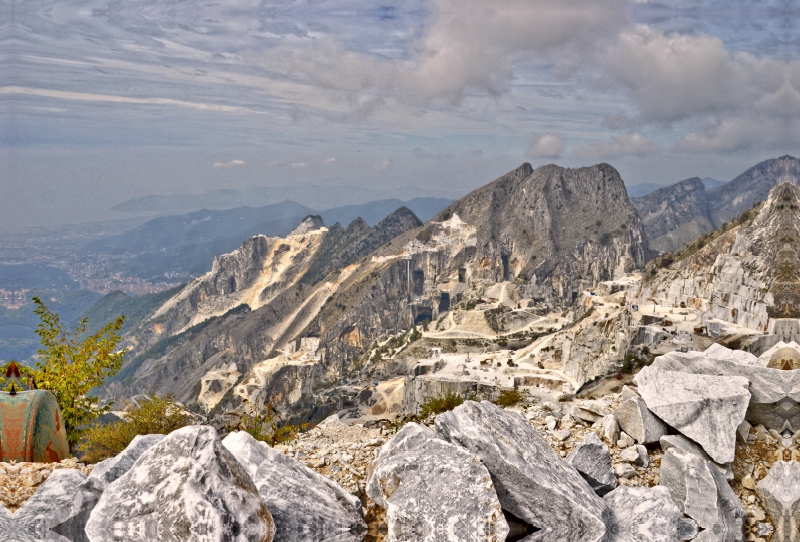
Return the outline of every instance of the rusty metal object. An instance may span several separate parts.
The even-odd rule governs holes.
[[[15,394],[0,392],[0,462],[16,461],[21,462],[57,462],[70,457],[70,453],[60,409],[55,397],[49,392],[44,390],[19,391]]]

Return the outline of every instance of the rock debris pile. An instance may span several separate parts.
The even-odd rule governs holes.
[[[678,540],[762,542],[800,540],[796,526],[800,517],[800,453],[794,415],[783,407],[794,374],[759,366],[739,355],[720,359],[717,347],[714,359],[703,353],[667,354],[641,370],[631,385],[603,397],[500,408],[492,403],[469,401],[424,423],[407,423],[390,439],[382,427],[346,426],[334,416],[285,445],[272,448],[239,431],[220,438],[211,426],[190,426],[166,435],[138,436],[122,454],[91,467],[70,460],[54,465],[2,465],[4,508],[0,508],[0,533],[14,533],[12,541],[55,540],[89,541],[182,540],[289,542],[437,542],[442,540],[491,542],[548,540],[613,542]],[[12,476],[24,490],[16,500],[9,499]],[[768,397],[777,397],[778,404],[769,409]]]

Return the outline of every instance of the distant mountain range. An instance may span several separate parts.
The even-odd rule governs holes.
[[[639,198],[647,195],[659,189],[667,187],[672,185],[666,185],[651,183],[643,183],[629,186],[626,186],[627,195],[631,198]],[[709,177],[700,179],[705,189],[711,189],[726,183],[726,181],[722,181]]]
[[[154,281],[163,280],[175,282],[192,278],[208,271],[215,256],[230,252],[255,235],[285,236],[308,215],[320,215],[325,224],[331,226],[337,223],[346,226],[360,217],[370,228],[399,208],[406,207],[421,220],[428,220],[453,200],[440,198],[417,198],[405,202],[395,199],[374,201],[363,204],[332,208],[321,212],[292,201],[287,201],[262,207],[242,207],[225,210],[202,210],[183,215],[166,216],[153,219],[127,232],[89,243],[80,252],[87,256],[109,255],[119,257],[113,268],[122,274]]]
[[[440,198],[450,195],[440,190],[423,189],[416,187],[400,187],[390,190],[342,185],[338,186],[301,185],[297,186],[262,187],[241,191],[230,189],[221,189],[200,194],[148,195],[127,200],[112,207],[113,211],[129,214],[175,214],[179,212],[196,211],[204,209],[215,210],[231,209],[244,206],[261,207],[289,200],[314,209],[328,209],[334,207],[358,205],[377,201]],[[384,213],[376,222],[386,216]]]

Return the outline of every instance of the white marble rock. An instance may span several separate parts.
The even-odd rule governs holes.
[[[269,509],[275,524],[274,542],[316,542],[322,540],[333,542],[360,542],[367,530],[364,520],[361,501],[334,481],[316,472],[290,457],[253,438],[248,432],[231,432],[222,442],[247,471]]]
[[[97,492],[84,489],[86,475],[74,469],[58,469],[53,471],[46,481],[40,486],[34,495],[13,514],[0,505],[0,539],[4,542],[84,542],[88,540],[83,530],[89,514],[96,504],[98,497]]]
[[[566,460],[587,482],[598,496],[603,496],[617,487],[617,480],[614,473],[608,447],[599,439],[595,433],[591,433],[567,456]]]
[[[386,456],[378,461],[368,485],[368,494],[376,502],[385,503],[388,542],[504,542],[509,530],[489,472],[477,457],[465,449],[438,439],[429,439],[414,447]]]
[[[587,482],[550,447],[547,442],[520,414],[502,409],[489,402],[466,401],[455,409],[439,415],[435,423],[437,434],[443,439],[466,448],[480,459],[491,474],[502,508],[528,524],[541,530],[524,540],[552,540],[598,542],[606,539],[607,509],[601,498],[597,496]]]
[[[793,461],[788,462],[778,461],[769,470],[767,476],[758,482],[756,490],[773,524],[775,531],[772,540],[783,542],[800,542],[800,463]]]
[[[620,430],[618,422],[614,414],[609,414],[600,420],[603,430],[603,434],[605,441],[611,444],[615,444],[620,437]]]
[[[742,532],[744,522],[747,517],[747,512],[721,472],[713,463],[691,453],[672,448],[665,453],[662,459],[659,473],[661,485],[667,487],[673,500],[684,513],[696,521],[702,531],[698,539],[707,542],[739,542],[744,540]]]
[[[681,512],[671,498],[668,489],[659,486],[651,488],[622,486],[602,497],[609,508],[609,533],[608,542],[672,542],[683,539],[688,534],[696,533],[694,522],[683,520]]]
[[[669,425],[699,444],[716,463],[731,463],[735,454],[736,432],[745,417],[750,399],[749,381],[744,377],[701,375],[664,370],[645,366],[635,378],[640,393],[648,409]]]
[[[145,451],[165,438],[167,435],[157,434],[149,435],[137,435],[125,449],[117,455],[101,462],[94,466],[91,473],[88,478],[90,482],[97,488],[102,490],[130,469],[135,462]]]
[[[271,515],[249,475],[222,443],[214,429],[209,426],[189,426],[177,430],[144,452],[128,471],[108,486],[90,515],[86,530],[90,542],[140,542],[144,540],[179,542],[272,542],[275,528]]]

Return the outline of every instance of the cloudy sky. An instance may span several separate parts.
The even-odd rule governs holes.
[[[800,151],[800,4],[793,0],[669,0],[662,2],[615,0],[221,0],[197,1],[153,0],[0,0],[0,226],[74,222],[113,217],[107,208],[126,199],[147,194],[196,193],[215,189],[317,183],[388,188],[418,186],[421,194],[461,195],[528,161],[536,167],[550,162],[572,167],[607,162],[617,167],[628,184],[675,182],[694,175],[729,180],[760,160]]]

